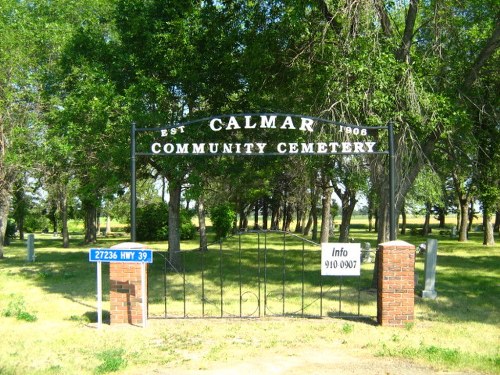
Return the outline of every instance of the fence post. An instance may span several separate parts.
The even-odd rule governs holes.
[[[414,321],[414,280],[415,258],[415,246],[403,241],[396,240],[380,244],[378,249],[379,253],[379,268],[378,283],[377,306],[377,320],[380,325],[387,326],[403,326]]]

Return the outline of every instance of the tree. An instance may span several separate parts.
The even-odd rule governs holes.
[[[2,48],[0,48],[0,260],[3,256],[5,237],[12,189],[22,165],[20,158],[21,153],[17,142],[22,139],[23,133],[30,127],[36,112],[32,100],[36,93],[34,93],[36,64],[34,53],[34,46],[35,24],[29,13],[25,3],[11,0],[3,0],[0,12],[0,33],[2,37]]]

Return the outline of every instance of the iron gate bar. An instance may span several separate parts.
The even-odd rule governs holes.
[[[283,236],[283,257],[282,278],[282,311],[283,317],[285,314],[285,303],[286,293],[285,288],[286,270],[285,265],[286,267],[286,234],[284,231]]]
[[[173,267],[168,260],[168,253],[159,254],[165,258],[163,269],[164,275],[163,291],[165,297],[163,318],[176,318],[176,309],[172,310],[174,315],[169,316],[168,309],[170,305],[168,300],[171,293],[174,308],[178,302],[182,302],[183,318],[196,318],[196,313],[194,316],[189,313],[187,301],[191,292],[187,291],[191,284],[196,294],[196,285],[189,283],[188,272],[201,275],[201,305],[202,318],[233,317],[248,318],[261,316],[261,287],[264,292],[264,316],[268,315],[275,316],[300,315],[302,317],[318,318],[311,307],[319,302],[319,318],[324,317],[324,298],[328,298],[329,304],[335,300],[331,293],[338,286],[338,292],[333,294],[338,296],[338,311],[334,316],[343,318],[348,317],[357,318],[361,317],[361,275],[344,285],[344,278],[340,277],[337,284],[335,278],[331,279],[332,283],[326,290],[324,286],[324,276],[319,275],[319,285],[313,280],[318,280],[313,271],[309,280],[311,291],[315,294],[314,289],[319,287],[319,294],[318,298],[306,301],[306,255],[305,242],[311,243],[317,248],[318,244],[292,233],[283,231],[250,231],[238,233],[236,240],[238,245],[237,253],[229,251],[226,255],[223,246],[223,241],[218,242],[218,251],[213,252],[199,251],[182,251],[183,264],[178,270]],[[226,260],[232,264],[238,263],[237,288],[239,295],[239,312],[235,315],[229,312],[225,312],[227,304],[224,277]],[[250,267],[249,271],[257,272],[257,280],[249,274],[248,280],[251,286],[257,284],[258,288],[257,294],[250,290],[245,292],[243,288],[245,281],[243,271],[243,235],[248,233],[257,235],[257,251],[249,254],[255,260],[248,259]],[[215,316],[211,313],[207,315],[206,305],[207,301],[216,306],[217,302],[209,301],[210,297],[207,293],[212,293],[212,288],[208,289],[207,280],[207,272],[210,262],[210,268],[215,271],[214,280],[219,280],[213,287],[220,287],[220,313]],[[276,303],[269,304],[268,297],[275,294],[267,287],[275,284],[270,278],[270,274],[275,281],[281,284],[281,293],[276,294],[278,298],[276,302],[281,302],[281,313],[275,314],[271,310]],[[179,301],[179,294],[169,287],[171,282],[175,284],[175,277],[171,278],[168,273],[173,271],[182,277],[182,291],[180,295],[183,301]],[[343,313],[345,297],[344,286],[349,287],[348,295],[352,296],[350,301],[358,304],[356,311]],[[252,294],[256,299],[256,309],[252,312],[245,312],[244,306],[246,294]],[[288,241],[293,238],[298,239],[302,246],[297,249],[296,242],[292,243],[293,249],[289,249]],[[290,284],[292,288],[288,291],[286,282],[290,279],[300,282],[300,289],[295,287],[296,283]],[[292,304],[288,303],[289,291],[293,297],[300,297],[300,302],[293,298]],[[269,244],[268,234],[281,235],[277,237],[273,237],[273,244]],[[232,261],[226,256],[231,253],[239,258]],[[318,255],[318,250],[313,250],[310,254],[316,259]],[[282,241],[281,250],[275,242],[274,238]],[[272,262],[270,255],[271,248],[274,248],[272,258]],[[219,268],[216,272],[213,265],[217,264]],[[292,309],[287,310],[287,306],[297,306]],[[358,294],[352,301],[354,295],[351,291]],[[291,273],[287,272],[287,267],[290,269]],[[188,269],[189,264],[194,265]],[[278,301],[280,296],[283,301]],[[262,241],[261,235],[265,235]],[[260,276],[263,270],[263,278]],[[209,263],[207,256],[211,259]],[[264,242],[264,249],[261,248]],[[281,263],[282,270],[279,269]],[[328,312],[328,316],[333,316]]]
[[[205,291],[204,274],[204,259],[205,255],[203,251],[202,256],[202,317],[205,317]]]
[[[183,316],[186,317],[186,312],[187,314],[186,308],[187,310],[186,303],[186,267],[185,256],[182,257],[183,263],[183,272],[182,276],[183,284]]]
[[[342,292],[343,276],[340,276],[339,285],[339,316],[341,316],[342,306]]]
[[[261,285],[261,260],[260,237],[260,233],[258,233],[258,300],[258,317],[262,316],[261,315],[261,291],[260,293]]]
[[[302,244],[302,283],[301,298],[302,302],[301,307],[301,317],[304,317],[304,285],[305,279],[304,281],[305,275],[305,245],[303,241]]]
[[[323,279],[320,275],[320,318],[324,317],[323,316]]]
[[[167,259],[167,255],[165,252],[164,261],[164,270],[165,278],[164,276],[165,282],[165,296],[164,300],[165,312],[165,316],[168,316],[168,294],[167,296],[168,290],[168,272]]]
[[[268,315],[267,314],[267,265],[267,232],[265,232],[264,235],[264,316]]]
[[[224,315],[223,314],[223,307],[224,303],[223,296],[223,283],[222,264],[222,241],[220,241],[219,244],[219,266],[220,286],[220,300],[221,308],[220,306],[221,314],[221,319]]]
[[[239,258],[238,262],[239,268],[239,310],[240,319],[242,316],[242,271],[241,266],[242,268],[241,255],[241,232],[238,237],[238,248]]]

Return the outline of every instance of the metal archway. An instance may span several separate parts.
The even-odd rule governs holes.
[[[395,160],[393,127],[391,123],[384,126],[370,126],[341,123],[316,117],[294,114],[272,113],[246,113],[242,114],[228,114],[208,117],[159,127],[138,128],[132,123],[131,136],[131,240],[136,242],[136,156],[214,156],[218,155],[235,156],[279,156],[302,155],[364,155],[387,154],[389,158],[389,215],[390,237],[391,241],[396,239],[395,194]],[[249,131],[254,132],[258,130],[265,132],[294,131],[305,136],[306,142],[273,142],[280,138],[258,142],[210,142],[200,141],[196,138],[189,138],[189,130],[200,125],[205,125],[207,131],[229,135],[235,132]],[[374,141],[362,141],[363,137],[367,137],[380,130],[388,131],[387,142],[387,149],[378,149],[378,143]],[[324,138],[332,135],[332,139],[323,139],[319,142],[308,142],[306,137],[319,130]],[[149,149],[137,151],[137,136],[144,136],[142,142],[149,142]],[[325,126],[333,127],[338,130],[335,134],[325,131]]]

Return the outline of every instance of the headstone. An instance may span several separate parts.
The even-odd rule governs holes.
[[[27,243],[27,261],[29,262],[33,262],[35,261],[35,257],[34,238],[34,234],[28,234]]]
[[[363,244],[361,262],[364,263],[370,263],[372,262],[371,251],[371,246],[369,242],[366,242]]]
[[[435,290],[436,266],[437,260],[437,239],[427,239],[425,262],[424,270],[425,280],[425,288],[422,292],[422,298],[429,298],[434,299],[437,297],[437,293]]]
[[[451,232],[451,238],[456,238],[457,234],[457,228],[454,226],[453,225]]]

